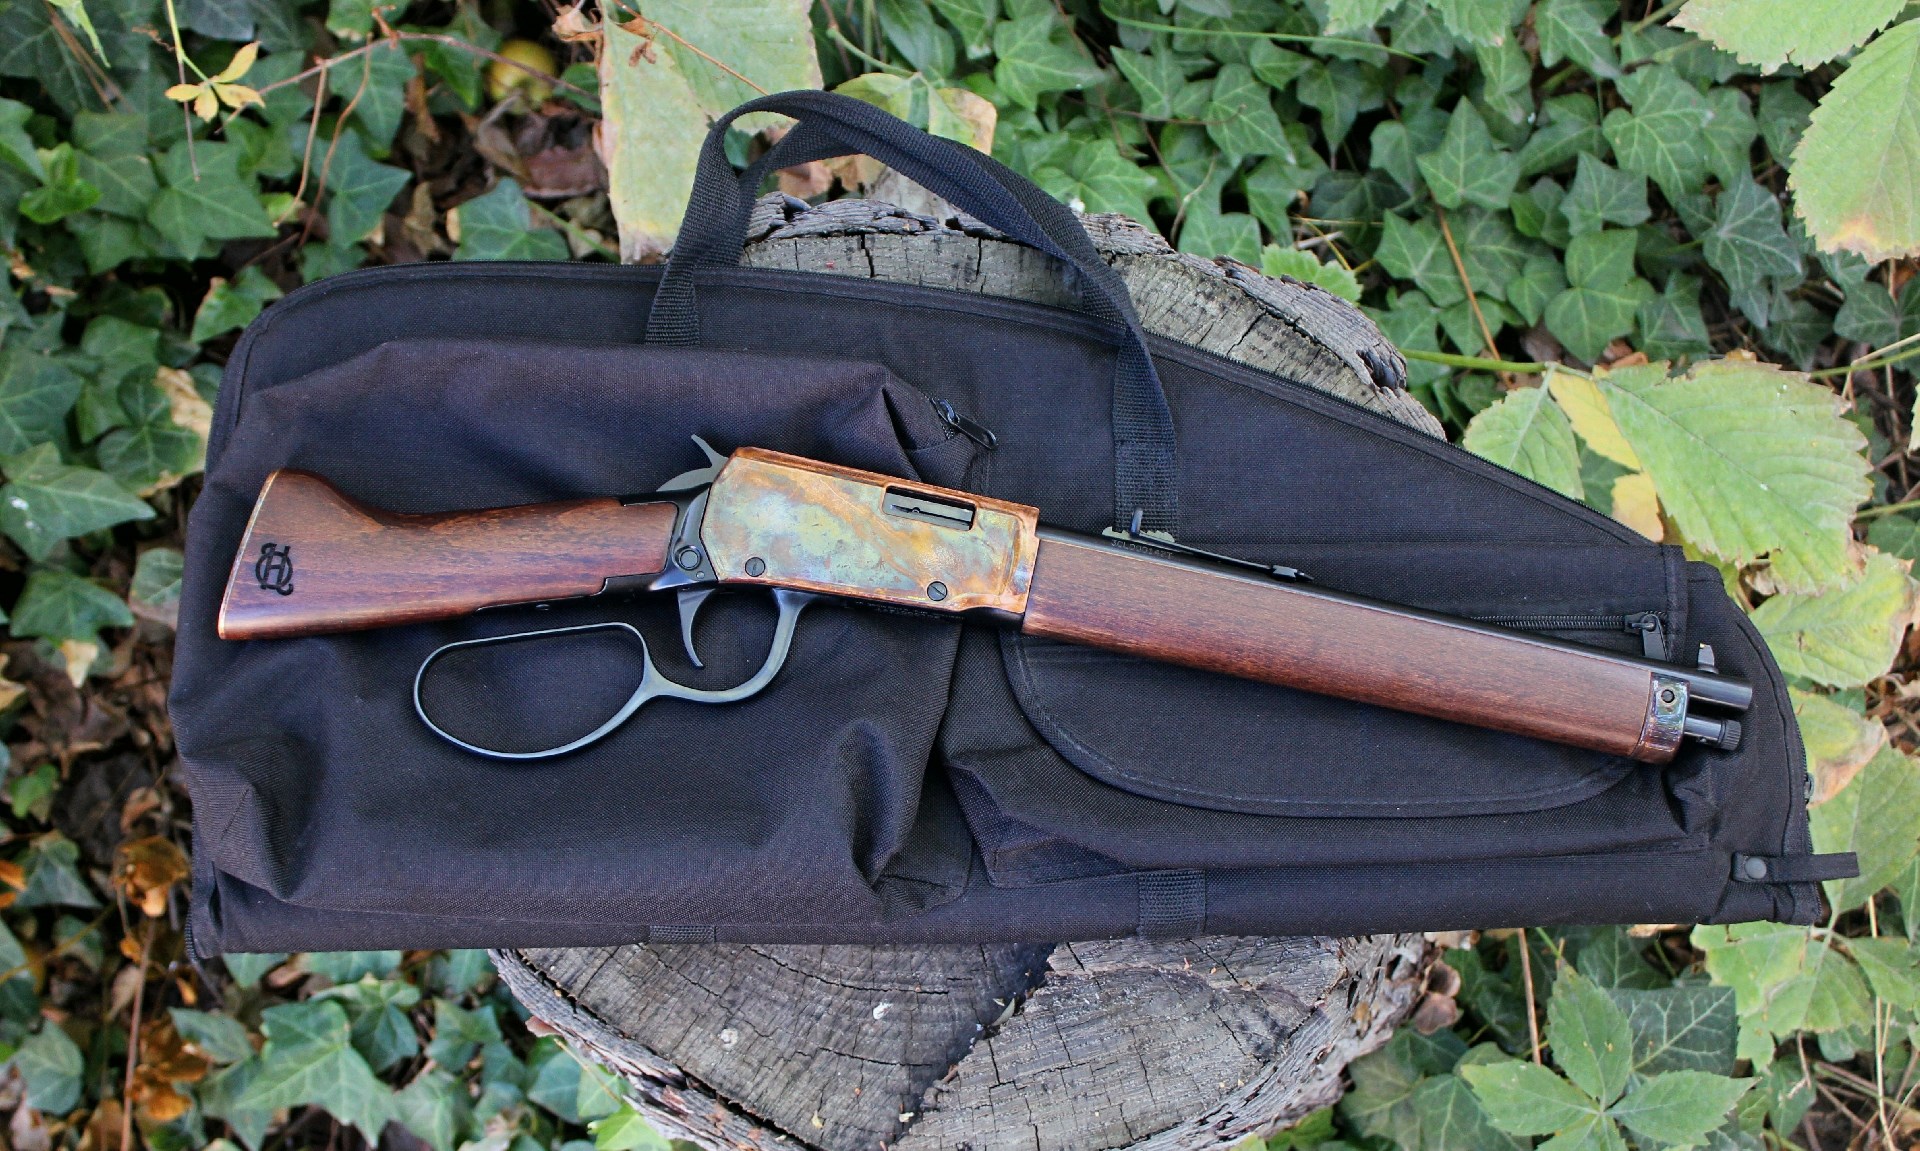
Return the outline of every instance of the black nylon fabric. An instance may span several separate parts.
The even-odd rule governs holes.
[[[1469,454],[1301,385],[1167,341],[1147,341],[1177,431],[1180,538],[1201,547],[1304,568],[1326,586],[1460,614],[1511,619],[1658,614],[1675,657],[1712,643],[1722,668],[1757,687],[1738,752],[1688,747],[1665,769],[1275,688],[1025,639],[988,624],[825,605],[802,616],[789,666],[759,698],[725,707],[653,703],[602,744],[557,760],[505,765],[457,751],[418,724],[408,695],[418,662],[440,643],[539,627],[620,619],[640,627],[663,671],[706,687],[740,681],[765,653],[772,612],[752,595],[717,596],[698,632],[704,674],[680,656],[668,604],[606,597],[345,636],[227,644],[212,632],[217,601],[259,484],[274,467],[303,466],[374,505],[420,512],[643,491],[702,461],[687,437],[773,448],[1038,505],[1046,523],[1091,532],[1115,514],[1115,327],[1101,318],[1028,304],[847,278],[717,267],[696,270],[698,331],[689,342],[644,343],[660,269],[441,263],[349,273],[296,292],[266,311],[235,349],[216,409],[205,493],[193,509],[171,705],[196,822],[193,940],[198,951],[603,944],[630,941],[1043,941],[1167,932],[1338,933],[1530,923],[1815,920],[1817,883],[1732,882],[1733,856],[1808,859],[1803,756],[1780,674],[1714,571]],[[437,667],[426,688],[436,713],[484,743],[591,728],[631,688],[638,654],[630,642],[595,633]],[[991,452],[945,425],[930,396],[994,430]],[[1565,634],[1638,655],[1642,638],[1624,627]]]

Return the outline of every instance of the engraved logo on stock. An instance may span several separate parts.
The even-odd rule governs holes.
[[[284,596],[293,594],[293,566],[289,546],[267,542],[262,544],[260,555],[254,566],[254,572],[262,590],[272,591]]]

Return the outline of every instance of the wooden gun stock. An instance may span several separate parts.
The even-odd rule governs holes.
[[[360,504],[314,474],[288,469],[274,472],[264,485],[231,572],[217,622],[218,634],[233,640],[280,638],[453,618],[487,607],[590,595],[601,591],[609,577],[655,575],[664,569],[677,511],[669,501],[626,504],[615,498],[594,498],[508,508],[421,515],[387,512]]]

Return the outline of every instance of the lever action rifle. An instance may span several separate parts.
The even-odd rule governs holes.
[[[819,596],[989,618],[1039,636],[1658,763],[1670,761],[1684,737],[1732,750],[1741,736],[1737,719],[1696,714],[1698,706],[1741,712],[1752,701],[1750,685],[1712,670],[1642,659],[1317,588],[1295,572],[1201,551],[1139,527],[1092,536],[1041,527],[1032,507],[749,447],[724,458],[697,439],[711,462],[646,495],[423,515],[394,513],[363,506],[310,472],[278,470],[265,482],[236,558],[218,618],[218,633],[229,641],[285,638],[454,618],[490,607],[589,596],[630,586],[679,593],[682,642],[696,668],[692,623],[703,600],[718,587],[771,588],[780,610],[772,647],[760,671],[732,689],[695,689],[664,678],[646,657],[642,682],[618,713],[589,735],[544,751],[502,752],[461,741],[427,716],[419,686],[435,660],[458,649],[562,632],[614,628],[640,635],[622,622],[450,643],[429,656],[414,678],[415,709],[433,730],[470,751],[501,758],[538,759],[592,744],[655,697],[721,704],[755,695],[781,671],[800,612]]]

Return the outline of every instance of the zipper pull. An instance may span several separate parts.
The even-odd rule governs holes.
[[[1628,615],[1624,619],[1625,631],[1641,633],[1643,641],[1643,654],[1645,658],[1665,661],[1669,657],[1666,632],[1663,619],[1658,612],[1646,612]]]
[[[961,414],[947,400],[930,397],[931,403],[939,417],[951,428],[989,451],[997,447],[997,435],[981,424]]]

